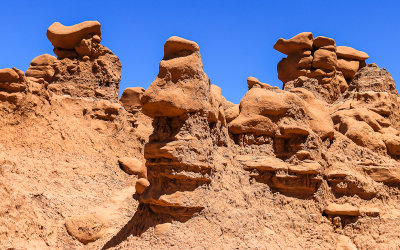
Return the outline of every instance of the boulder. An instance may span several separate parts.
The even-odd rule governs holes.
[[[329,70],[335,70],[337,62],[337,58],[335,52],[333,51],[328,50],[324,49],[319,49],[314,52],[314,57],[312,62],[312,66],[315,68],[317,68]]]
[[[18,73],[14,70],[10,68],[6,68],[4,69],[0,69],[0,82],[7,82],[9,83],[18,82],[20,77],[19,77]]]
[[[65,225],[67,230],[69,234],[84,244],[87,244],[95,241],[102,237],[107,231],[108,228],[106,219],[102,216],[98,214],[89,214],[86,215],[70,217],[65,220]]]
[[[135,187],[137,193],[140,194],[145,193],[143,192],[147,189],[146,188],[150,186],[150,182],[145,178],[141,178],[136,182]]]
[[[356,60],[344,59],[338,59],[337,62],[337,69],[342,72],[345,78],[348,79],[353,79],[354,76],[358,70],[360,66],[360,62]]]
[[[338,57],[339,58],[343,58],[356,60],[363,61],[369,58],[368,54],[364,52],[356,50],[356,49],[350,47],[344,46],[337,46],[336,49],[336,53]]]
[[[121,96],[120,101],[123,107],[129,111],[135,109],[137,109],[141,107],[140,100],[143,95],[143,94],[145,91],[145,89],[141,87],[133,87],[129,88],[125,88]]]
[[[307,50],[288,55],[287,58],[283,58],[277,65],[278,77],[283,83],[296,79],[297,77],[306,75],[308,71],[312,68],[313,56],[311,55],[311,51]]]
[[[131,175],[136,175],[140,178],[146,178],[147,176],[147,171],[145,165],[145,164],[143,161],[133,157],[123,157],[118,160],[121,167],[125,172]]]
[[[248,77],[247,80],[248,88],[249,90],[254,87],[259,88],[271,89],[275,87],[273,87],[265,83],[260,82],[257,78],[253,77]]]
[[[48,38],[55,48],[68,49],[73,49],[82,39],[87,38],[94,37],[92,36],[96,35],[101,38],[101,24],[97,21],[86,21],[70,26],[65,26],[58,22],[53,23],[47,30],[47,36]]]
[[[30,64],[30,66],[45,66],[52,65],[57,58],[51,55],[47,54],[43,54],[43,55],[38,56],[33,59]]]
[[[303,32],[287,40],[281,38],[275,43],[274,48],[275,49],[280,52],[287,55],[292,54],[299,51],[306,50],[310,50],[312,49],[313,41],[313,36],[311,32]]]
[[[347,203],[343,204],[330,203],[325,209],[324,211],[327,215],[334,216],[358,216],[360,215],[359,208]]]
[[[386,140],[385,141],[387,149],[389,154],[397,156],[400,156],[400,137],[396,136],[392,136],[394,137],[391,137]]]
[[[168,39],[164,45],[164,59],[168,59],[181,56],[181,55],[185,55],[193,53],[197,51],[199,51],[199,47],[197,43],[194,42],[180,37],[174,36],[173,36]]]
[[[319,37],[314,38],[313,45],[314,46],[312,47],[319,48],[326,46],[332,46],[336,47],[336,43],[335,43],[334,39],[322,36],[317,36]]]

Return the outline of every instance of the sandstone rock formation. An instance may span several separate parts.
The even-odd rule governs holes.
[[[365,53],[346,46],[336,46],[335,41],[331,38],[320,36],[314,39],[311,32],[303,32],[287,40],[280,38],[274,46],[275,49],[288,56],[280,61],[278,65],[278,77],[284,84],[284,89],[289,89],[295,87],[303,87],[310,90],[330,103],[337,100],[346,89],[357,71],[361,68],[365,66],[365,60],[370,57]],[[301,81],[291,82],[302,76]],[[317,81],[308,80],[307,78],[316,79]]]
[[[147,205],[155,213],[162,213],[180,220],[185,220],[191,217],[193,213],[202,211],[204,201],[199,201],[195,194],[186,191],[194,191],[197,187],[209,184],[213,168],[211,159],[212,149],[216,144],[223,143],[225,136],[220,126],[225,122],[221,101],[213,93],[208,76],[204,73],[198,45],[194,42],[178,37],[170,37],[164,45],[164,57],[160,64],[158,76],[144,93],[141,101],[143,113],[153,118],[153,127],[154,131],[145,147],[144,152],[150,185],[148,189],[141,195],[140,201]]]
[[[54,47],[54,52],[57,56],[57,59],[50,55],[42,55],[35,58],[26,73],[26,76],[39,83],[46,83],[50,91],[59,95],[69,95],[75,97],[94,97],[117,101],[119,84],[121,77],[121,65],[118,58],[107,48],[100,44],[101,40],[101,34],[100,23],[96,21],[87,21],[71,26],[64,26],[57,22],[52,24],[47,31],[47,36]]]
[[[365,65],[368,54],[348,47],[337,46],[332,38],[314,37],[309,31],[287,40],[279,39],[274,48],[288,56],[278,64],[278,76],[284,83],[283,90],[251,77],[247,79],[248,90],[238,105],[225,99],[221,88],[212,83],[204,71],[198,43],[173,36],[166,41],[158,75],[147,90],[137,87],[125,89],[118,102],[118,93],[121,66],[117,57],[100,44],[101,32],[99,22],[88,21],[69,27],[56,23],[49,27],[48,37],[54,46],[56,57],[46,54],[34,58],[25,73],[15,68],[0,69],[0,205],[0,249],[148,249],[157,248],[256,249],[268,247],[274,249],[395,249],[400,246],[398,221],[400,217],[400,100],[394,81],[388,72],[374,64]]]

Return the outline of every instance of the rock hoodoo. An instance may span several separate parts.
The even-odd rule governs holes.
[[[65,26],[57,22],[53,24],[48,28],[47,37],[54,47],[54,52],[58,58],[47,54],[39,56],[32,60],[31,64],[25,75],[33,81],[48,84],[48,89],[52,92],[59,95],[68,95],[76,97],[93,97],[111,100],[115,102],[118,101],[118,90],[121,77],[121,65],[118,58],[107,48],[100,44],[101,40],[101,34],[100,23],[96,21],[87,21],[71,26]]]
[[[344,46],[337,46],[334,40],[330,38],[321,36],[314,38],[311,32],[303,32],[287,40],[280,38],[273,47],[281,53],[288,55],[278,63],[278,77],[284,84],[284,89],[289,89],[295,87],[304,87],[311,90],[329,102],[337,100],[346,89],[357,71],[361,68],[365,66],[365,60],[369,58],[366,53]],[[306,77],[294,82],[291,82],[301,76]],[[316,79],[317,81],[308,80],[307,78]]]
[[[155,213],[167,215],[179,220],[186,220],[191,217],[193,213],[201,211],[205,201],[196,195],[196,188],[209,184],[213,168],[213,164],[211,159],[213,146],[225,142],[224,134],[220,125],[225,122],[220,101],[213,94],[209,79],[202,69],[202,63],[198,45],[194,42],[178,37],[170,37],[164,45],[164,57],[160,64],[158,76],[144,93],[141,101],[143,113],[153,118],[153,133],[149,139],[149,143],[145,145],[144,152],[150,185],[140,198],[141,202],[148,205],[151,210]]]

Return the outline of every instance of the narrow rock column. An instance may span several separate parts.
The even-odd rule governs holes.
[[[179,220],[190,218],[193,214],[202,210],[204,201],[201,195],[196,195],[196,189],[211,182],[210,176],[212,173],[213,165],[210,157],[214,147],[223,136],[221,126],[225,119],[219,108],[221,104],[213,94],[208,76],[204,73],[198,45],[194,42],[177,37],[170,37],[164,45],[164,57],[159,66],[159,73],[157,77],[145,92],[141,100],[143,113],[153,118],[153,125],[154,131],[149,140],[144,152],[150,185],[140,197],[140,202],[148,205],[153,212],[160,214],[165,214]]]

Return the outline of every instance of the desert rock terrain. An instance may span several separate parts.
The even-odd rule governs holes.
[[[226,100],[221,89],[204,73],[200,47],[196,42],[174,36],[166,40],[158,74],[147,90],[134,86],[125,89],[119,100],[118,94],[122,66],[117,56],[102,44],[101,24],[96,21],[86,21],[70,27],[57,22],[48,27],[47,36],[54,48],[54,56],[47,54],[35,56],[26,72],[10,67],[0,71],[0,249],[357,249],[400,249],[400,98],[390,73],[375,64],[365,64],[369,54],[347,46],[338,46],[334,39],[304,32],[288,39],[279,39],[273,47],[286,56],[277,65],[278,78],[283,82],[283,88],[273,87],[250,75],[247,80],[248,89],[239,105]]]

